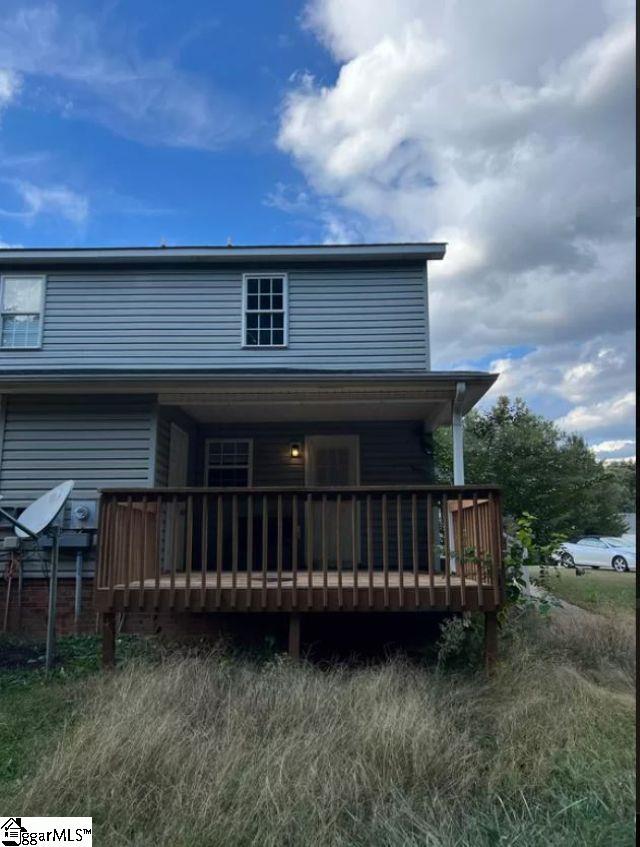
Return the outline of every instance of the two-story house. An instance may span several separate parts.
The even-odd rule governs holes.
[[[75,480],[74,498],[100,498],[100,535],[82,574],[104,623],[106,656],[112,648],[114,615],[206,615],[277,611],[290,615],[290,650],[298,651],[301,615],[331,610],[348,612],[482,609],[486,612],[491,638],[501,597],[499,493],[493,489],[463,487],[462,419],[495,381],[487,372],[432,372],[429,340],[428,265],[445,257],[444,243],[374,245],[0,250],[0,488],[4,506],[22,507],[62,479]],[[453,427],[455,486],[433,486],[432,433],[442,425]],[[21,594],[10,601],[29,607],[29,590],[43,579],[41,557],[19,554]],[[73,583],[74,557],[63,550],[61,585]]]

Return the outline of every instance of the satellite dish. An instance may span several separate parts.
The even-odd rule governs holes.
[[[21,514],[19,518],[19,523],[33,534],[39,534],[48,528],[60,512],[74,487],[74,481],[69,480],[60,484],[43,495],[27,507]],[[20,538],[27,538],[30,534],[16,525],[13,532]]]

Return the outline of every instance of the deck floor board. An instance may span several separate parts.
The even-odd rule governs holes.
[[[189,586],[194,590],[203,587],[207,589],[215,589],[250,588],[258,589],[263,587],[263,573],[256,571],[251,574],[241,571],[236,574],[229,572],[222,572],[219,583],[216,572],[207,573],[203,584],[201,572],[192,570]],[[143,590],[156,590],[185,589],[187,585],[187,575],[177,572],[173,578],[170,573],[161,575],[158,583],[155,578],[144,579]],[[365,589],[370,583],[370,574],[366,569],[355,572],[346,570],[341,573],[343,590],[356,586]],[[311,587],[316,588],[323,588],[325,576],[322,571],[317,572],[299,571],[296,577],[296,584],[299,589]],[[339,588],[339,571],[329,571],[326,575],[328,588]],[[387,576],[389,588],[399,588],[401,584],[399,571],[390,571]],[[385,588],[385,574],[381,571],[374,571],[372,582],[374,588]],[[278,585],[278,573],[274,571],[266,574],[267,589],[277,590]],[[415,584],[415,575],[405,570],[403,583],[405,591],[411,591]],[[294,588],[294,576],[292,572],[282,572],[281,587]],[[114,584],[114,590],[139,589],[140,580],[132,580],[131,582]],[[418,578],[418,588],[428,588],[430,584],[430,577],[428,573],[419,573]],[[443,574],[433,574],[433,583],[434,587],[444,587],[446,582]],[[459,586],[461,581],[459,577],[452,573],[450,580],[451,586]],[[469,576],[465,576],[465,586],[477,586],[477,581]],[[492,587],[490,583],[484,583],[483,587],[488,590]]]

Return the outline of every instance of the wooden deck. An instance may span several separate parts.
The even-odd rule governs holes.
[[[213,612],[272,612],[477,610],[496,611],[504,600],[499,494],[495,488],[389,487],[370,486],[344,489],[130,489],[102,493],[96,602],[99,611],[162,610]]]
[[[291,572],[258,574],[223,572],[218,580],[216,574],[206,573],[204,580],[195,572],[188,580],[186,574],[163,575],[158,579],[144,579],[141,592],[139,580],[114,585],[111,590],[103,589],[98,592],[99,608],[121,610],[136,608],[143,610],[166,609],[215,612],[220,611],[304,611],[459,610],[491,610],[500,607],[500,596],[491,583],[479,582],[468,574],[464,579],[454,574],[414,574],[394,572],[382,573],[360,570],[341,573],[329,572],[295,573]]]

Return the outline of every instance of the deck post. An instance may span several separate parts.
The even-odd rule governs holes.
[[[485,615],[484,650],[485,667],[488,674],[490,674],[495,670],[498,654],[498,623],[496,611],[487,611]]]
[[[300,633],[301,629],[300,620],[300,614],[296,612],[292,612],[289,616],[288,652],[291,659],[298,661],[300,657]]]
[[[115,668],[116,660],[116,637],[115,612],[110,611],[102,613],[102,666],[103,670],[110,670]]]

